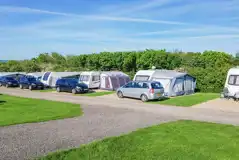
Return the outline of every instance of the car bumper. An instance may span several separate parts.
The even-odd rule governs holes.
[[[148,100],[155,100],[159,99],[164,98],[164,94],[150,94],[148,98],[150,99]]]
[[[77,89],[75,90],[79,93],[85,93],[89,92],[89,89]]]
[[[9,87],[18,87],[20,85],[16,84],[8,84]]]

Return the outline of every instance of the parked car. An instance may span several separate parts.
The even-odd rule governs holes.
[[[161,83],[160,82],[150,81],[132,81],[123,86],[116,90],[118,91],[116,92],[119,98],[127,97],[140,99],[144,102],[151,100],[154,100],[159,99],[164,97],[164,89]]]
[[[70,92],[74,94],[79,93],[87,93],[89,90],[87,85],[78,81],[77,79],[68,79],[66,78],[64,79],[65,78],[57,80],[56,84],[56,88],[57,92]]]
[[[12,77],[1,77],[0,80],[0,86],[4,86],[8,88],[9,87],[18,87],[19,84],[17,80],[16,80]]]
[[[39,89],[43,90],[44,88],[44,84],[34,77],[24,76],[20,78],[19,81],[19,85],[21,89],[27,88],[27,89],[31,90],[35,89]]]

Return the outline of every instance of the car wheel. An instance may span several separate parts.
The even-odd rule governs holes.
[[[6,88],[9,88],[9,86],[10,85],[6,84]]]
[[[72,93],[75,94],[77,93],[76,89],[72,89]]]
[[[41,87],[41,90],[44,90],[44,87]]]
[[[32,90],[33,89],[31,85],[29,85],[29,90]]]
[[[61,92],[61,88],[59,87],[56,88],[57,92]]]
[[[20,89],[23,89],[23,87],[20,83]]]
[[[147,96],[143,94],[142,96],[141,94],[141,99],[143,102],[147,102],[148,101],[148,97]]]
[[[0,84],[0,88],[2,86],[1,82]]]
[[[117,94],[118,98],[123,98],[124,97],[122,92],[120,91],[118,91]]]

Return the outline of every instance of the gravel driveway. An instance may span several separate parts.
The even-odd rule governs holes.
[[[59,149],[64,149],[81,146],[81,144],[85,144],[92,141],[101,139],[105,137],[111,136],[115,136],[135,130],[138,128],[141,128],[155,124],[161,124],[159,123],[175,120],[177,120],[173,117],[165,116],[161,116],[154,114],[124,109],[114,108],[88,106],[84,108],[84,116],[70,119],[52,121],[40,123],[25,124],[0,128],[0,150],[1,160],[23,160],[31,157],[41,156]]]
[[[182,119],[196,120],[221,123],[239,125],[239,118],[238,113],[221,111],[219,110],[196,107],[195,108],[173,107],[151,104],[146,104],[138,101],[127,99],[121,99],[113,98],[112,95],[99,97],[89,97],[75,96],[67,94],[47,93],[25,91],[16,89],[10,89],[0,88],[0,93],[24,97],[71,102],[83,105],[84,115],[76,118],[38,123],[27,124],[5,127],[0,127],[0,160],[22,160],[31,157],[40,156],[59,149],[65,149],[79,146],[79,145],[110,136],[114,136],[130,132],[134,130],[155,124]]]

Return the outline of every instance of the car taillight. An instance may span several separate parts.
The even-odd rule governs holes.
[[[154,89],[152,87],[150,90],[150,93],[154,94],[152,93],[154,93]]]

